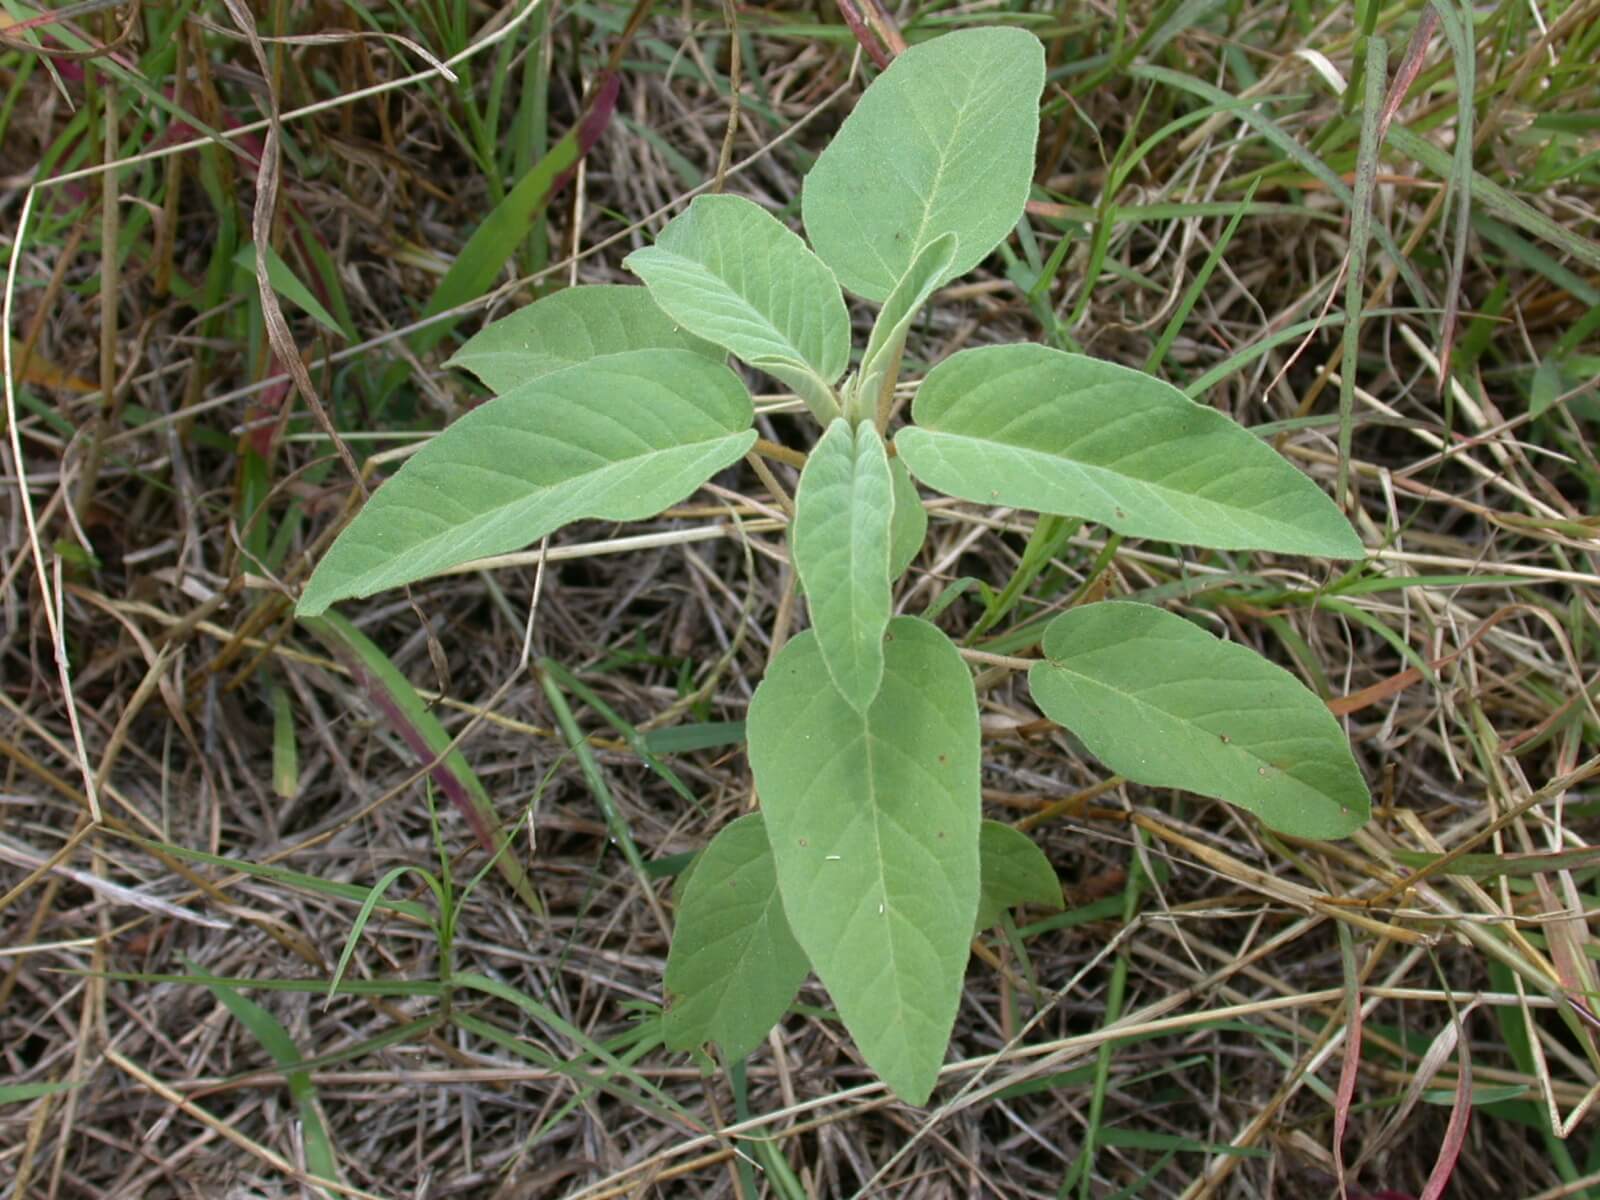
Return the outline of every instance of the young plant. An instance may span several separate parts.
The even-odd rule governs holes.
[[[732,1060],[754,1049],[814,969],[867,1062],[902,1098],[921,1104],[932,1091],[953,1028],[972,936],[1016,902],[1061,903],[1052,867],[1024,835],[980,818],[980,728],[973,677],[958,647],[929,620],[893,615],[895,585],[920,546],[927,524],[916,483],[964,500],[1096,522],[1126,538],[1356,559],[1363,547],[1333,502],[1257,437],[1163,382],[1121,366],[1028,343],[962,350],[928,371],[900,428],[893,398],[909,323],[934,290],[980,263],[1021,219],[1033,170],[1045,62],[1040,42],[1017,28],[956,31],[905,52],[868,88],[804,182],[801,213],[811,246],[749,200],[702,195],[627,263],[646,287],[580,287],[555,294],[485,329],[454,358],[499,393],[431,441],[377,492],[330,549],[303,592],[300,615],[529,544],[578,518],[635,519],[659,513],[753,449],[752,402],[727,353],[789,386],[823,427],[801,473],[788,542],[811,620],[773,659],[748,711],[747,736],[760,809],[719,832],[684,883],[667,974],[666,1040],[684,1049],[714,1040]],[[1325,706],[1286,671],[1157,607],[1115,600],[1073,607],[1047,624],[1029,682],[1035,702],[1112,770],[1145,785],[1181,788],[1246,808],[1276,829],[1307,838],[1340,838],[1367,820],[1370,798],[1342,731]],[[880,308],[865,349],[853,361],[842,286]]]

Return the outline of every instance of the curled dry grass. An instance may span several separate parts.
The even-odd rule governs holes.
[[[815,988],[741,1074],[652,1047],[671,891],[617,852],[619,830],[651,865],[691,851],[750,801],[743,754],[721,745],[665,755],[688,804],[593,706],[565,690],[616,811],[611,824],[561,733],[533,656],[563,664],[632,729],[739,721],[773,645],[792,625],[777,502],[753,473],[736,470],[653,523],[565,531],[539,576],[536,553],[361,605],[357,623],[420,688],[493,797],[546,910],[534,914],[494,874],[460,894],[486,859],[454,813],[433,813],[423,770],[348,673],[288,620],[288,599],[357,489],[262,335],[274,306],[311,390],[369,476],[474,400],[417,320],[468,233],[580,113],[609,52],[628,37],[613,124],[466,319],[475,324],[560,281],[621,281],[620,258],[726,164],[726,186],[781,208],[854,90],[849,32],[812,8],[738,11],[740,109],[725,159],[732,47],[721,8],[652,11],[634,32],[610,8],[347,12],[280,3],[239,34],[242,7],[124,10],[86,6],[71,25],[9,27],[0,162],[9,240],[5,557],[0,566],[0,742],[6,773],[0,817],[0,1177],[12,1195],[279,1195],[318,1173],[349,1195],[799,1194],[1197,1196],[1397,1193],[1475,1195],[1589,1195],[1600,1149],[1581,1120],[1600,1077],[1593,1030],[1594,758],[1596,308],[1595,3],[1482,12],[1468,88],[1448,48],[1464,11],[1445,5],[1394,120],[1447,159],[1465,129],[1455,97],[1472,91],[1472,163],[1565,235],[1553,240],[1478,195],[1462,242],[1444,173],[1394,150],[1362,155],[1360,39],[1344,7],[1160,7],[1054,16],[1012,5],[1053,51],[1032,244],[941,296],[911,347],[924,364],[971,344],[1041,336],[1193,383],[1220,369],[1206,394],[1335,489],[1343,409],[1351,509],[1373,557],[1356,579],[1317,564],[1108,544],[1093,530],[1065,542],[984,648],[1026,654],[1029,636],[1004,631],[1087,595],[1136,594],[1169,603],[1298,671],[1344,718],[1381,806],[1368,829],[1336,846],[1286,843],[1226,807],[1120,785],[1041,722],[1014,675],[983,674],[987,807],[1037,836],[1061,874],[1070,910],[979,943],[944,1085],[927,1111],[905,1109],[872,1082]],[[969,576],[1001,583],[1018,567],[1030,521],[940,501],[909,611]],[[249,242],[271,109],[282,113],[284,158],[263,230],[328,320],[260,294],[233,254]],[[1364,317],[1346,346],[1349,188],[1414,275],[1376,244],[1352,291]],[[324,1000],[364,890],[401,868],[343,973],[353,986]],[[1135,146],[1202,102],[1141,63],[1251,99]],[[455,878],[448,939],[418,868]],[[1381,13],[1396,72],[1418,14]],[[765,436],[793,442],[792,404],[762,404]],[[983,610],[971,587],[940,618],[960,631]],[[1446,373],[1443,309],[1453,295],[1462,312]]]

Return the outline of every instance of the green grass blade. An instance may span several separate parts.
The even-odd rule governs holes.
[[[1446,212],[1453,210],[1454,224],[1449,270],[1445,291],[1440,388],[1449,371],[1461,285],[1465,270],[1471,221],[1474,138],[1476,54],[1472,24],[1474,18],[1471,6],[1456,7],[1455,0],[1432,0],[1432,9],[1438,16],[1451,50],[1456,86],[1456,127],[1453,133],[1452,169],[1447,179]]]
[[[353,678],[421,762],[427,764],[429,776],[466,820],[484,849],[494,855],[502,842],[498,815],[488,794],[459,749],[451,749],[452,739],[405,677],[375,644],[337,612],[329,611],[318,617],[300,617],[301,624],[347,666]],[[495,862],[502,876],[534,914],[544,910],[517,857],[501,853]]]
[[[1081,1200],[1088,1200],[1095,1156],[1100,1145],[1111,1145],[1102,1128],[1113,1054],[1118,1043],[1109,1039],[1098,1048],[1087,1124],[1079,1157],[1071,1172],[1077,1176]],[[1121,1019],[1130,962],[1129,950],[1125,947],[1116,956],[1105,1000],[1103,1026],[1113,1025]],[[1132,922],[1137,914],[1143,896],[1144,882],[1139,855],[1130,855],[1127,879],[1122,895],[1121,916],[1124,927]],[[1143,831],[1135,829],[1134,836],[1141,844],[1144,837]]]
[[[595,1082],[614,1090],[616,1085],[611,1082],[613,1076],[626,1080],[640,1095],[628,1097],[635,1103],[652,1108],[662,1115],[670,1114],[690,1128],[699,1131],[699,1123],[676,1101],[603,1046],[548,1007],[503,982],[472,973],[459,973],[452,976],[453,985],[500,999],[511,1004],[536,1021],[552,1030],[582,1050],[584,1054],[605,1066],[609,1073]],[[571,1070],[572,1066],[546,1056],[546,1065],[558,1069]]]
[[[78,1082],[62,1081],[60,1082],[41,1082],[20,1084],[0,1085],[0,1104],[20,1103],[70,1090],[82,1085]]]
[[[299,1114],[304,1131],[306,1168],[314,1175],[332,1181],[340,1180],[338,1159],[318,1102],[316,1090],[297,1046],[284,1026],[267,1010],[241,994],[223,980],[217,979],[205,985],[235,1019],[239,1021],[261,1045],[285,1074],[286,1083]],[[203,978],[207,974],[192,963],[185,963]]]
[[[1001,590],[988,604],[964,643],[970,645],[1000,622],[1015,606],[1026,590],[1084,524],[1080,519],[1041,514],[1037,518],[1017,567]]]
[[[1259,132],[1288,159],[1298,164],[1316,178],[1353,213],[1355,208],[1354,195],[1339,174],[1289,134],[1277,123],[1259,111],[1257,106],[1239,107],[1238,101],[1217,87],[1188,75],[1162,67],[1141,64],[1129,68],[1129,74],[1136,78],[1160,82],[1189,92],[1211,103],[1235,109],[1240,120]],[[1415,269],[1386,230],[1380,226],[1375,232],[1380,244],[1414,295],[1422,301],[1429,293]],[[1390,139],[1403,131],[1391,126]]]
[[[741,721],[727,722],[709,722],[652,730],[642,735],[641,744],[646,752],[653,754],[685,753],[696,750],[744,744],[745,738],[745,723]]]
[[[1483,175],[1474,172],[1471,187],[1474,198],[1485,209],[1593,267],[1600,268],[1600,242],[1587,239],[1565,227],[1519,198],[1506,188]],[[1389,129],[1388,140],[1398,151],[1439,175],[1448,178],[1452,168],[1451,156],[1424,138],[1396,124]]]
[[[448,992],[448,986],[435,980],[342,980],[336,992],[340,995],[394,998],[421,997],[441,998]],[[321,979],[243,978],[229,978],[222,980],[232,987],[309,994],[325,994],[328,988],[327,981]],[[219,977],[188,974],[135,972],[99,972],[94,974],[99,978],[127,982],[178,984],[210,987]]]
[[[578,762],[580,770],[605,819],[609,833],[621,850],[642,891],[653,899],[649,873],[626,820],[622,816],[603,773],[586,737],[582,734],[555,676],[549,669],[549,660],[539,659],[538,675],[543,690],[556,718],[557,725]]]
[[[1576,871],[1600,867],[1600,848],[1586,848],[1578,850],[1520,854],[1478,854],[1448,855],[1397,849],[1390,851],[1400,863],[1431,875],[1453,875],[1476,879],[1509,878],[1529,878],[1536,874],[1560,871]]]
[[[280,685],[273,685],[270,690],[274,721],[273,734],[273,761],[272,776],[274,793],[281,798],[291,799],[297,794],[299,774],[298,747],[296,742],[292,708],[288,691]]]
[[[651,741],[661,735],[708,727],[685,727],[679,730],[664,730],[645,735],[601,699],[597,693],[555,660],[544,659],[543,666],[566,691],[570,692],[592,708],[619,734],[645,765],[665,781],[680,798],[704,814],[704,809],[699,798],[686,786],[675,772],[658,757],[658,753],[669,753],[673,750],[661,749],[658,742]],[[699,744],[690,746],[687,739],[673,748],[699,748]],[[700,743],[706,745],[727,744],[720,741]],[[666,742],[671,746],[674,740],[667,738]]]
[[[481,297],[489,290],[500,271],[526,241],[551,198],[562,185],[580,158],[591,148],[609,123],[621,83],[618,75],[609,71],[598,85],[579,123],[558,141],[515,185],[475,230],[433,292],[423,311],[424,318],[443,313]],[[448,335],[456,322],[442,320],[417,331],[410,340],[413,350],[422,354]]]
[[[340,982],[373,910],[377,907],[391,885],[407,873],[415,872],[427,883],[441,909],[440,923],[441,927],[449,917],[444,911],[447,904],[447,896],[439,881],[429,872],[419,867],[403,865],[391,869],[371,888],[349,932],[333,975],[328,984],[327,998],[331,1000],[338,990]]]
[[[1341,509],[1347,508],[1349,465],[1351,453],[1354,392],[1359,352],[1359,337],[1372,203],[1376,180],[1387,57],[1385,39],[1375,36],[1368,40],[1366,63],[1366,92],[1362,115],[1346,279],[1344,338],[1339,400],[1338,467],[1335,500]]]
[[[1252,200],[1261,180],[1253,179],[1244,198],[1232,212],[1223,233],[1212,246],[1203,264],[1189,285],[1143,365],[1143,371],[1153,374],[1158,371],[1173,343],[1186,324],[1194,307],[1208,283],[1213,272],[1220,262]]]
[[[330,880],[271,864],[262,864],[216,855],[169,843],[147,839],[130,833],[122,835],[129,841],[177,858],[218,867],[231,872],[301,890],[315,895],[359,903],[369,894],[370,888]],[[432,914],[426,907],[413,901],[399,900],[385,900],[381,906],[386,910],[426,924],[432,921]]]
[[[273,288],[278,294],[303,310],[327,331],[341,338],[346,337],[346,332],[299,278],[294,273],[278,252],[269,246],[267,252],[267,277]],[[240,248],[232,259],[235,265],[253,277],[256,270],[257,255],[255,242],[250,242]]]

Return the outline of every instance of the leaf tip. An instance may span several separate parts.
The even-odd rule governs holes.
[[[1353,527],[1347,521],[1343,536],[1339,539],[1343,545],[1336,554],[1329,556],[1345,560],[1358,560],[1365,559],[1367,555],[1367,549],[1364,543]]]
[[[327,610],[332,602],[332,598],[323,596],[309,589],[297,601],[293,611],[296,619],[301,620],[318,618]]]

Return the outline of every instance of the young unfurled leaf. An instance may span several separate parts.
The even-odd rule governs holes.
[[[866,402],[860,416],[871,421],[880,406],[880,394],[889,383],[889,371],[898,368],[909,324],[943,278],[957,251],[957,237],[947,234],[929,243],[917,256],[903,278],[897,282],[875,320],[863,358],[857,389]]]
[[[890,618],[892,596],[890,573],[893,484],[882,438],[869,421],[854,427],[841,418],[835,419],[809,455],[797,491],[791,543],[795,566],[806,592],[819,647],[834,686],[857,711],[865,713],[877,693],[883,672],[883,636]]]
[[[748,717],[749,751],[790,926],[868,1063],[903,1099],[924,1103],[937,1079],[959,1000],[979,894],[979,729],[973,680],[958,651],[940,631],[919,619],[902,617],[889,623],[882,688],[866,715],[856,711],[832,685],[815,634],[802,632],[779,653],[756,692]]]
[[[933,488],[964,499],[1094,520],[1124,535],[1227,549],[1258,549],[1356,559],[1365,552],[1349,523],[1316,484],[1253,435],[1217,411],[1194,403],[1171,385],[1130,368],[1030,343],[963,350],[930,370],[913,401],[914,425],[899,430],[895,447],[914,475]]]
[[[1343,731],[1324,703],[1285,670],[1240,645],[1219,640],[1183,618],[1145,604],[1106,601],[1073,609],[1052,620],[1042,641],[1045,658],[1029,671],[1033,698],[1047,716],[1072,731],[1110,769],[1148,786],[1179,788],[1224,800],[1255,813],[1271,827],[1298,837],[1328,839],[1346,836],[1368,820],[1371,798]]]
[[[957,31],[904,51],[867,90],[804,180],[801,211],[812,246],[846,288],[868,300],[883,302],[926,246],[948,232],[958,236],[959,250],[934,286],[971,270],[1009,234],[1023,213],[1032,177],[1044,72],[1043,46],[1031,33],[1015,28],[994,27]]]
[[[692,876],[684,885],[664,981],[669,1000],[662,1028],[669,1047],[689,1051],[714,1040],[732,1062],[749,1054],[787,1010],[808,973],[809,963],[789,928],[778,892],[772,854],[761,813],[750,813],[725,826],[696,861]]]
[[[522,548],[571,521],[587,517],[630,521],[653,515],[689,494],[718,470],[738,460],[755,440],[752,402],[740,381],[727,367],[685,350],[642,350],[599,358],[545,376],[477,407],[428,443],[379,489],[331,547],[309,581],[297,607],[299,616],[316,616],[334,602],[429,577],[474,559]]]
[[[503,393],[555,371],[605,355],[645,349],[687,349],[721,362],[724,350],[690,334],[660,310],[644,286],[594,285],[567,288],[536,301],[488,325],[458,350],[445,364],[469,370],[494,392]]]

